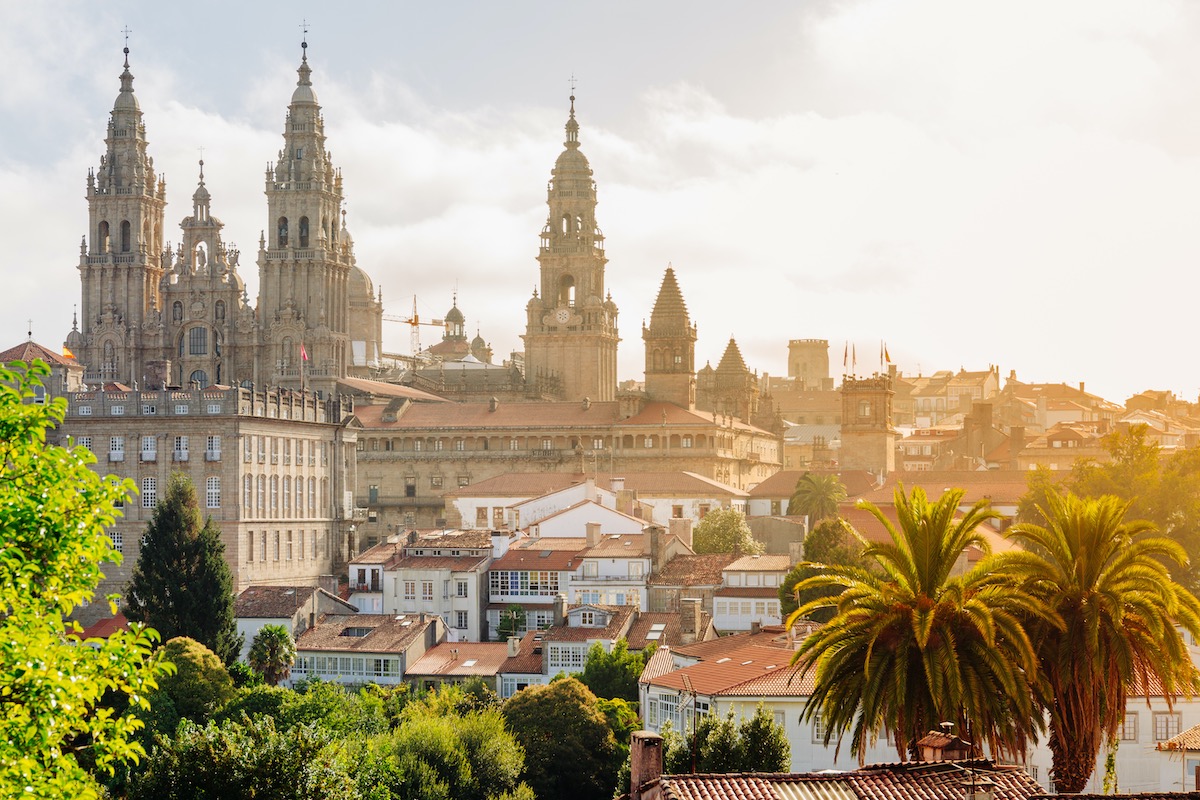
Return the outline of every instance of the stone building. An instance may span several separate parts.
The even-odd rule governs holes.
[[[342,178],[325,149],[324,125],[305,52],[288,109],[278,161],[266,171],[267,227],[260,237],[258,259],[260,289],[257,306],[251,306],[238,272],[240,252],[222,239],[222,222],[212,214],[212,196],[203,179],[203,161],[189,216],[180,222],[180,244],[174,252],[165,247],[166,181],[155,172],[126,50],[120,90],[111,113],[99,169],[87,173],[88,228],[80,247],[81,315],[65,344],[87,368],[85,381],[92,386],[114,382],[131,387],[252,384],[334,391],[336,379],[348,375],[364,377],[380,357],[382,308],[369,278],[355,264],[352,239],[346,227]]]
[[[315,585],[352,554],[353,510],[346,502],[354,485],[355,430],[350,424],[353,407],[335,399],[320,400],[313,394],[282,390],[263,392],[240,388],[210,387],[204,390],[92,391],[68,393],[68,414],[62,427],[76,444],[94,452],[97,470],[118,479],[130,479],[138,491],[124,503],[123,515],[108,531],[124,559],[121,565],[108,565],[98,595],[123,591],[139,555],[142,535],[173,473],[187,474],[196,489],[202,514],[218,525],[237,592],[252,584]]]
[[[866,378],[844,376],[841,388],[842,405],[841,442],[839,465],[842,470],[865,470],[877,475],[886,475],[895,471],[896,433],[892,423],[892,390],[890,377],[885,374]]]

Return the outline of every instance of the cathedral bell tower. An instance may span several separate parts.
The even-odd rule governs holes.
[[[162,275],[163,226],[165,205],[165,180],[155,175],[153,160],[147,153],[147,138],[139,104],[135,96],[127,46],[120,87],[107,127],[106,148],[98,170],[88,172],[87,183],[89,230],[81,244],[79,266],[82,288],[81,331],[73,331],[67,344],[87,369],[85,381],[91,385],[105,382],[138,383],[146,371],[146,361],[158,358],[154,350],[161,329],[159,288]]]
[[[643,325],[642,335],[645,345],[645,390],[649,399],[669,402],[693,410],[696,402],[694,355],[697,327],[691,323],[686,306],[672,267],[668,266],[650,317],[649,326]]]
[[[566,400],[612,401],[616,397],[617,307],[604,287],[605,256],[604,237],[595,221],[596,187],[590,165],[581,150],[572,94],[564,151],[557,159],[548,188],[548,220],[541,234],[539,255],[540,285],[527,305],[527,330],[525,336],[526,380],[532,394],[556,396]]]
[[[258,260],[260,280],[258,311],[264,333],[254,381],[271,385],[332,389],[333,381],[347,373],[350,332],[348,287],[354,263],[353,244],[339,215],[343,201],[342,177],[325,148],[323,118],[312,86],[304,41],[298,82],[291,99],[283,131],[284,145],[275,164],[267,166],[264,189],[268,199],[268,228],[261,238]]]

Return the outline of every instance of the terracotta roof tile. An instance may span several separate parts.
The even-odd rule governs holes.
[[[324,590],[311,586],[294,586],[252,585],[245,588],[237,597],[235,603],[235,616],[239,618],[290,618],[312,598],[313,594]],[[346,613],[351,614],[355,613],[354,607],[346,604]],[[327,597],[345,603],[341,599],[325,591]]]
[[[715,597],[755,597],[776,598],[778,595],[777,587],[759,587],[727,586],[716,591]]]
[[[95,638],[106,639],[114,633],[120,630],[129,630],[129,624],[125,616],[118,612],[114,617],[102,619],[85,628],[80,634],[80,639],[85,640]]]
[[[803,687],[798,679],[787,683],[796,669],[789,666],[792,651],[774,647],[748,645],[728,652],[719,658],[708,660],[667,673],[651,681],[652,685],[666,688],[688,690],[688,682],[697,693],[705,696],[746,694],[754,692],[736,690],[738,686],[760,679],[773,672],[787,669],[788,673],[782,680],[774,676],[770,685],[786,696],[808,696],[799,690],[811,691],[811,686]]]
[[[718,659],[747,646],[773,647],[779,649],[791,650],[792,646],[782,626],[763,626],[758,633],[743,633],[720,637],[713,640],[675,647],[673,651],[680,655],[703,660]]]
[[[492,412],[488,402],[454,403],[414,403],[398,414],[394,422],[383,422],[384,405],[355,407],[355,415],[367,429],[398,429],[406,431],[448,432],[486,428],[500,433],[506,428],[524,433],[530,428],[572,426],[587,430],[599,427],[609,428],[620,420],[619,403],[614,402],[592,402],[587,410],[581,403],[565,402],[532,402],[512,403],[500,402]]]
[[[572,605],[569,610],[584,607],[589,607],[603,610],[611,614],[608,625],[603,628],[591,627],[553,626],[544,631],[544,642],[578,642],[599,639],[615,641],[624,635],[636,610],[634,606],[615,606],[588,604],[586,606]]]
[[[321,615],[316,624],[300,635],[296,643],[297,651],[353,651],[377,653],[393,653],[403,651],[435,621],[427,617],[423,623],[417,615],[360,614],[350,615]],[[370,630],[364,635],[342,635],[350,629]]]
[[[504,674],[540,674],[542,670],[544,650],[543,645],[544,631],[528,631],[519,643],[518,655],[506,658],[499,671]]]
[[[742,556],[728,565],[724,570],[729,571],[779,571],[786,572],[791,569],[792,563],[788,555],[780,554],[763,554],[757,555]]]
[[[395,384],[350,377],[345,377],[338,380],[339,386],[366,394],[384,397],[395,397],[409,399],[420,402],[443,403],[450,402],[444,398],[409,387]],[[356,414],[368,406],[356,406]],[[381,405],[376,407],[381,409],[385,407]]]
[[[868,492],[874,487],[875,479],[870,473],[863,471],[844,471],[840,472],[819,470],[783,470],[769,477],[749,490],[750,497],[790,497],[794,490],[797,481],[807,473],[817,475],[836,474],[846,487],[848,496],[852,498]]]
[[[641,612],[633,623],[625,635],[630,650],[642,650],[654,643],[660,646],[672,647],[681,644],[683,635],[681,614],[674,612]],[[712,616],[701,610],[700,635],[711,625]]]
[[[497,675],[507,658],[507,645],[503,643],[455,643],[445,642],[430,649],[406,670],[406,676],[471,676],[492,677]]]
[[[641,494],[702,495],[710,496],[714,494],[733,497],[747,497],[749,493],[696,473],[684,471],[668,472],[632,472],[617,476],[599,476],[594,478],[597,487],[611,491],[613,478],[623,478],[625,489]],[[591,476],[583,473],[506,473],[446,492],[445,497],[471,497],[484,496],[524,498],[541,497],[584,482]]]
[[[692,555],[682,554],[674,557],[660,570],[651,574],[646,583],[650,586],[719,586],[723,580],[722,570],[736,559],[732,554],[712,554]]]
[[[388,570],[403,569],[414,569],[447,570],[454,572],[467,572],[487,568],[488,556],[459,556],[405,555],[390,563]]]
[[[587,548],[586,541],[574,537],[570,539],[556,539],[552,538],[533,540],[522,546],[512,548],[504,555],[494,561],[491,565],[491,570],[533,570],[570,571],[576,568],[583,553]]]
[[[647,555],[649,543],[647,534],[606,534],[601,536],[600,542],[596,546],[588,548],[582,555],[586,557],[592,557],[601,556],[609,558],[631,557],[638,558],[643,558]]]
[[[66,366],[79,365],[74,358],[68,357],[32,341],[26,341],[16,346],[0,352],[0,363],[6,364],[12,361],[22,361],[29,364],[36,359],[40,359],[50,365]]]

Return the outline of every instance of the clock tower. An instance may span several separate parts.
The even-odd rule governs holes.
[[[596,187],[588,161],[579,148],[579,129],[572,95],[564,150],[556,161],[548,187],[548,220],[540,236],[540,285],[527,305],[527,329],[524,338],[526,355],[526,381],[531,394],[573,400],[613,401],[616,395],[617,307],[604,287],[605,264],[604,237],[595,220]]]

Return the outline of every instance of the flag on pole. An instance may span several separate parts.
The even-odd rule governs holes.
[[[848,368],[849,364],[849,345],[847,341],[844,348],[843,367],[844,371]]]
[[[308,361],[309,359],[308,355],[304,346],[302,342],[300,345],[300,354],[302,361]]]
[[[77,357],[64,345],[62,348],[62,352],[63,356],[73,359]]]
[[[856,349],[856,345],[851,345],[852,364],[852,368],[856,370],[857,364]]]
[[[886,363],[891,364],[892,360],[888,351],[884,343],[884,356]]]

